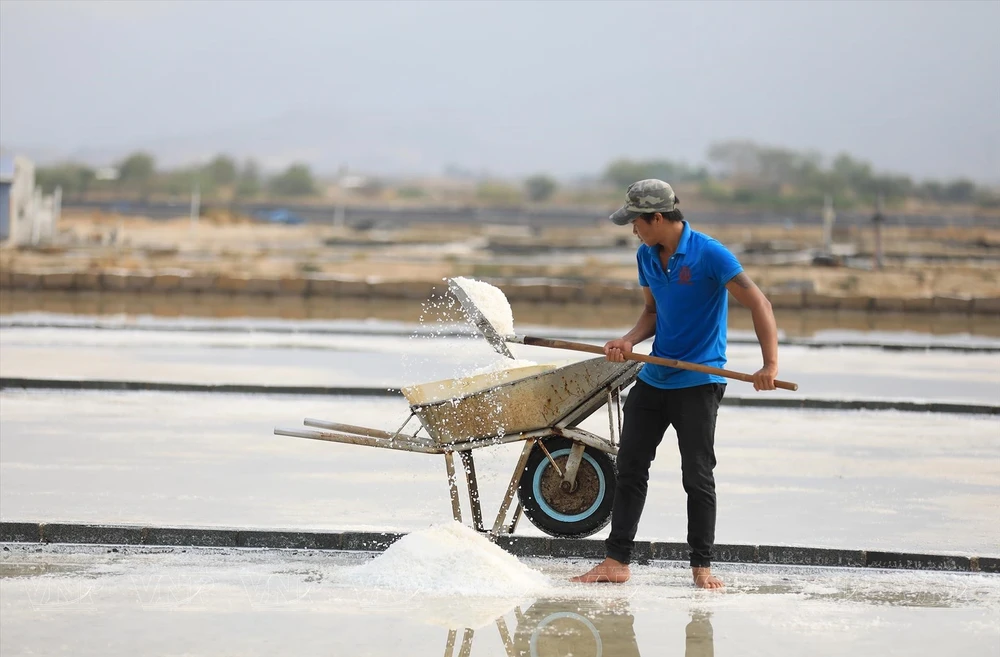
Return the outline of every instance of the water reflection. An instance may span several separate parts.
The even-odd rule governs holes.
[[[634,629],[634,619],[627,600],[603,602],[586,599],[538,599],[524,611],[519,607],[514,610],[514,626],[509,628],[505,616],[497,617],[495,624],[507,656],[512,657],[601,657],[608,654],[617,657],[640,657],[640,652]],[[714,635],[709,613],[693,609],[684,634],[684,657],[714,657]],[[477,632],[481,635],[488,629],[450,629],[443,657],[466,657],[470,655]]]

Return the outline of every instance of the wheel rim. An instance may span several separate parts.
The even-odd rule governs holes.
[[[596,652],[596,657],[602,657],[603,653],[603,646],[600,634],[592,622],[582,615],[572,612],[559,612],[550,615],[544,619],[537,625],[530,638],[529,645],[532,657],[539,657],[538,646],[538,639],[542,630],[554,621],[561,619],[570,619],[581,622],[590,632],[594,637]]]
[[[554,519],[563,522],[576,522],[590,517],[599,507],[606,494],[607,486],[603,471],[593,457],[584,451],[583,461],[590,465],[597,477],[598,491],[594,501],[585,511],[575,514],[565,514],[553,508],[542,493],[542,480],[546,472],[551,466],[551,462],[547,459],[541,461],[534,474],[532,482],[532,490],[534,498],[542,511]],[[551,452],[552,460],[564,456],[568,456],[571,450],[566,448]]]

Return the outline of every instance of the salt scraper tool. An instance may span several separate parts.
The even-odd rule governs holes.
[[[506,345],[506,338],[511,336],[501,336],[494,326],[483,314],[461,285],[457,284],[453,279],[449,279],[448,284],[452,294],[459,302],[468,319],[480,332],[497,352],[513,360],[515,358]]]
[[[490,323],[460,285],[449,279],[449,287],[452,293],[459,301],[470,322],[481,332],[493,348],[499,353],[510,358],[514,358],[505,343],[513,343],[577,351],[605,355],[603,347],[589,344],[552,339],[527,336],[501,336],[494,326]],[[626,360],[655,364],[674,368],[706,373],[746,382],[753,383],[753,375],[689,362],[657,357],[633,352]],[[798,391],[798,384],[775,379],[774,383],[776,388],[794,391]]]

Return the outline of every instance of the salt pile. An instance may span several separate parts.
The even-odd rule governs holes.
[[[372,561],[349,571],[345,576],[347,583],[366,588],[391,589],[437,596],[449,595],[502,598],[530,596],[542,594],[550,588],[548,578],[524,565],[517,559],[470,528],[457,522],[451,522],[408,534],[389,547],[384,553]]]
[[[463,277],[457,277],[451,279],[463,289],[475,305],[500,336],[514,336],[514,331],[512,310],[508,301],[502,290],[485,282]]]

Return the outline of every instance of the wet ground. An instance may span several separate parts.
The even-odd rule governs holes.
[[[765,655],[773,657],[808,655],[995,655],[1000,648],[1000,578],[980,575],[723,565],[716,568],[729,584],[723,593],[694,590],[688,569],[668,562],[636,567],[632,581],[624,586],[570,584],[566,580],[584,564],[540,559],[522,560],[549,579],[545,590],[533,596],[464,597],[382,587],[357,587],[352,572],[370,555],[297,551],[167,549],[43,548],[13,546],[0,558],[0,650],[3,654],[92,655],[443,655],[553,657],[668,655]]]
[[[301,427],[305,416],[395,431],[407,418],[408,408],[402,399],[221,395],[144,392],[6,392],[0,393],[0,506],[5,520],[106,522],[336,529],[415,530],[451,517],[443,457],[274,436],[274,426]],[[719,542],[1000,555],[1000,494],[1000,438],[997,417],[893,412],[837,411],[791,411],[722,407],[717,429]],[[639,533],[640,539],[684,542],[685,502],[671,429],[651,470],[650,494]],[[496,510],[521,448],[517,444],[476,450],[475,457],[485,511]],[[581,426],[607,436],[606,416],[597,413]],[[518,532],[539,535],[530,523],[522,522]]]
[[[146,322],[141,330],[112,330],[105,328],[69,328],[5,327],[0,345],[0,374],[6,377],[121,380],[169,382],[392,387],[449,378],[489,365],[499,357],[482,338],[411,334],[419,325],[349,322],[320,325],[338,333],[304,333],[319,328],[312,322],[252,323],[212,325]],[[769,396],[847,399],[896,399],[1000,404],[1000,340],[967,337],[923,341],[928,344],[947,344],[998,349],[981,353],[949,351],[886,351],[878,348],[785,346],[781,348],[781,378],[799,383],[799,392],[774,391]],[[759,346],[741,343],[751,337],[736,330],[728,352],[730,369],[753,373],[760,365]],[[541,362],[569,362],[593,355],[513,344],[509,347],[517,358]],[[611,330],[573,335],[597,345],[615,336]],[[899,344],[916,344],[915,336],[897,334],[865,338]],[[731,397],[755,396],[751,386],[734,382],[726,393]],[[861,335],[838,333],[826,339],[839,343],[861,340]],[[562,337],[558,328],[529,327],[552,337]],[[443,323],[436,328],[453,334],[457,326]],[[648,342],[638,349],[648,352]],[[287,333],[273,330],[282,325]]]
[[[997,576],[718,565],[730,586],[721,596],[693,590],[686,568],[670,562],[637,567],[634,581],[624,587],[582,587],[565,582],[587,565],[563,560],[523,560],[553,582],[540,596],[467,598],[351,584],[350,570],[371,555],[296,551],[142,549],[8,545],[0,554],[0,653],[7,654],[156,654],[535,655],[759,655],[996,655],[1000,649],[1000,580]],[[409,413],[403,399],[159,393],[0,391],[0,516],[3,520],[414,531],[451,519],[443,458],[274,436],[274,426],[297,427],[307,416],[395,431]],[[853,411],[798,411],[723,407],[716,436],[720,542],[1000,556],[1000,418],[989,416]],[[483,341],[453,337],[409,337],[413,323],[348,319],[327,321],[231,320],[236,324],[277,327],[280,331],[177,330],[201,321],[124,318],[150,331],[3,327],[0,342],[0,376],[285,385],[393,386],[448,377],[484,366],[495,357]],[[782,347],[782,377],[801,384],[797,396],[1000,403],[1000,353]],[[655,460],[639,539],[684,542],[684,497],[672,430]],[[833,342],[874,341],[997,347],[991,335],[856,332],[834,327],[811,336]],[[517,445],[475,452],[485,511],[495,510],[514,466]],[[514,345],[515,356],[541,362],[577,360],[577,354]],[[753,372],[759,357],[756,346],[733,344],[729,367]],[[597,327],[569,336],[597,343],[616,326]],[[588,430],[607,436],[607,419],[602,410],[583,423]],[[525,324],[545,336],[560,336],[565,327]],[[728,396],[755,396],[749,385],[733,383]],[[302,331],[321,325],[338,329],[325,335]],[[94,324],[104,317],[53,318]],[[517,533],[540,534],[523,520]],[[4,320],[38,320],[37,316],[4,315]]]

